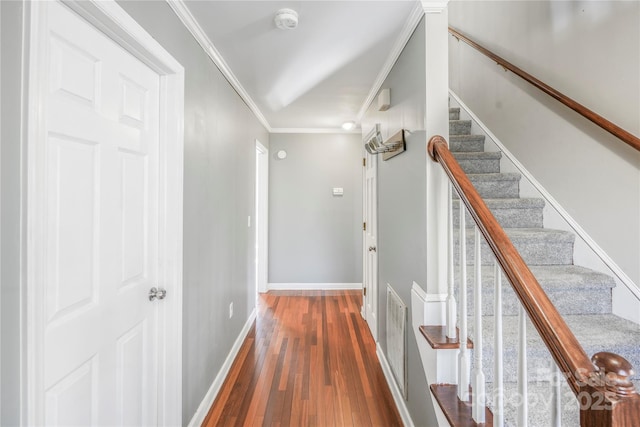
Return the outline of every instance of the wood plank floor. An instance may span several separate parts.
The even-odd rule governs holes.
[[[242,347],[218,396],[202,426],[319,426],[403,426],[377,358],[373,339],[366,324],[360,315],[361,295],[360,291],[334,291],[276,292],[272,291],[259,297],[257,319]]]

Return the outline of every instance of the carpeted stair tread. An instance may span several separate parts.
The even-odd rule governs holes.
[[[452,154],[458,161],[462,160],[477,159],[499,159],[502,157],[502,153],[498,152],[481,152],[456,152]]]
[[[589,357],[601,351],[613,351],[626,359],[635,367],[640,366],[640,325],[612,314],[581,314],[563,316],[566,323]],[[529,319],[527,319],[527,361],[529,382],[549,380],[551,357],[548,350]],[[503,336],[504,378],[505,382],[516,382],[517,351],[519,334],[517,316],[503,316]],[[483,365],[488,368],[485,373],[488,382],[493,382],[493,316],[483,316]],[[470,338],[474,336],[472,319],[470,316],[469,321]],[[636,380],[640,379],[640,375],[637,371],[632,378]]]
[[[543,210],[545,203],[543,199],[537,198],[511,198],[507,199],[483,199],[486,205],[503,228],[543,228]],[[459,199],[453,203],[453,215],[454,227],[459,227]],[[472,224],[472,220],[470,215],[467,211],[466,216],[467,224]]]
[[[581,266],[571,265],[550,265],[548,266],[530,266],[530,269],[558,311],[563,315],[576,314],[610,314],[612,309],[611,290],[616,284],[612,277]],[[483,300],[483,315],[494,315],[494,266],[486,265],[481,268],[482,277],[481,281]],[[503,273],[502,284],[502,311],[505,316],[516,315],[520,303]],[[475,274],[473,269],[468,269],[467,273],[468,305],[468,311],[471,315],[474,309],[473,302],[473,286]],[[459,270],[457,267],[453,277],[457,282],[459,275]]]
[[[479,174],[467,174],[469,178],[473,182],[480,182],[485,181],[489,182],[494,181],[513,181],[513,180],[517,181],[521,179],[521,174],[517,173],[483,173]]]
[[[557,266],[535,266],[528,266],[536,278],[544,286],[550,288],[558,287],[567,290],[599,289],[606,291],[615,287],[615,280],[609,275],[595,271],[585,267],[575,265]]]
[[[485,174],[467,174],[469,179],[479,194],[483,199],[492,198],[517,198],[519,195],[519,182],[522,176],[518,173],[487,173]],[[454,198],[458,198],[458,194],[454,192]]]
[[[499,152],[457,152],[453,154],[456,159],[464,171],[468,174],[497,173],[500,173],[500,160],[503,155]]]
[[[471,120],[449,120],[449,131],[450,135],[469,135],[471,130]]]
[[[489,210],[502,208],[507,209],[517,209],[540,208],[544,208],[545,204],[544,200],[540,198],[488,198],[483,199]],[[459,209],[459,203],[453,204],[454,209]]]
[[[460,116],[460,108],[456,107],[451,107],[453,108],[449,108],[449,120],[459,120]]]
[[[543,288],[550,291],[563,290],[599,289],[605,291],[609,290],[615,287],[615,280],[609,275],[592,270],[588,268],[576,265],[531,265],[529,268]],[[493,266],[482,266],[481,270],[483,291],[489,290],[493,291],[494,271]],[[474,270],[467,270],[468,280],[469,284],[473,282]],[[511,287],[503,273],[503,289]],[[457,279],[458,269],[456,268],[456,279]]]
[[[459,152],[479,152],[484,150],[485,135],[455,135],[451,134],[449,141],[449,147],[450,151],[454,153]]]
[[[562,265],[573,264],[573,244],[576,237],[568,231],[538,228],[525,228],[519,229],[504,229],[507,235],[524,260],[529,265]],[[471,229],[467,229],[466,237],[467,255],[467,264],[473,264],[474,258],[474,234]],[[482,238],[481,250],[482,264],[486,265],[493,264],[495,258],[486,243]],[[454,229],[454,261],[459,255],[459,231]]]

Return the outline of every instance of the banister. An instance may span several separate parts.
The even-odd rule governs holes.
[[[459,40],[461,40],[485,55],[507,70],[512,72],[542,91],[578,113],[592,122],[618,138],[635,149],[640,151],[640,138],[634,135],[610,121],[581,104],[565,95],[494,53],[453,28],[449,26],[449,33]]]
[[[574,335],[512,243],[504,230],[499,224],[449,149],[446,140],[437,134],[428,141],[428,154],[432,159],[440,164],[486,241],[530,319],[581,405],[581,426],[586,427],[604,427],[631,426],[640,414],[640,398],[633,384],[629,379],[633,372],[632,366],[622,356],[605,352],[598,353],[590,359]]]

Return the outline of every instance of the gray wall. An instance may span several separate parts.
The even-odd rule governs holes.
[[[183,362],[183,420],[185,424],[191,419],[224,361],[255,305],[254,228],[247,228],[247,216],[254,213],[255,153],[255,138],[268,145],[269,135],[164,1],[125,2],[119,4],[185,67],[184,277]],[[2,211],[2,359],[2,425],[15,425],[18,419],[19,331],[18,259],[19,249],[19,167],[20,163],[19,128],[19,93],[21,29],[21,2],[3,2],[2,7]],[[228,305],[234,302],[234,318],[228,320]]]
[[[361,136],[356,134],[272,134],[270,142],[269,188],[269,283],[362,283],[362,162]],[[343,187],[344,196],[334,197],[331,190],[335,187]],[[276,154],[279,150],[285,150],[288,154],[285,160],[277,159]]]
[[[450,38],[450,86],[470,108],[636,284],[640,283],[640,153],[519,79],[469,47]],[[492,1],[453,1],[449,3],[449,23],[520,67],[636,135],[640,135],[640,3],[635,1],[577,2],[536,1],[516,2]]]
[[[1,401],[0,426],[18,425],[19,418],[20,338],[19,334],[20,314],[20,265],[19,261],[20,245],[20,106],[22,7],[22,2],[3,2],[0,5],[1,10],[0,63],[2,67],[0,74],[1,93],[0,104],[1,137],[0,155],[1,163],[0,190],[2,207],[0,228],[1,238],[0,321],[0,348],[1,375],[0,389]]]
[[[391,88],[391,108],[385,112],[378,112],[376,101],[368,110],[363,120],[363,129],[365,133],[377,123],[381,123],[383,136],[387,138],[402,127],[412,132],[407,140],[407,151],[387,161],[378,160],[378,258],[379,262],[378,317],[378,340],[386,355],[386,289],[387,283],[393,287],[411,311],[411,288],[414,281],[426,288],[426,188],[426,164],[427,160],[425,122],[426,89],[425,78],[425,25],[423,20],[419,25],[381,88]],[[414,333],[408,332],[408,409],[416,426],[437,425]],[[410,311],[408,319],[413,318]]]

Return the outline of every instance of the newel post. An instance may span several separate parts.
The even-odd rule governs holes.
[[[640,396],[630,379],[634,374],[632,365],[625,359],[617,354],[606,352],[601,352],[594,355],[591,360],[598,369],[587,382],[578,397],[580,408],[580,419],[582,427],[626,427],[637,426],[640,422]]]
[[[444,324],[448,289],[447,285],[448,275],[447,225],[448,219],[448,180],[441,167],[426,155],[427,142],[433,135],[442,135],[447,141],[449,136],[448,92],[449,88],[448,79],[448,14],[447,8],[448,0],[420,0],[424,12],[425,44],[424,59],[425,63],[425,137],[424,146],[426,174],[426,270],[427,276],[426,291],[431,302],[428,312],[427,324]]]

